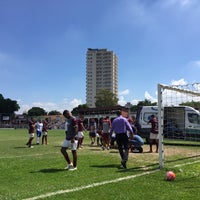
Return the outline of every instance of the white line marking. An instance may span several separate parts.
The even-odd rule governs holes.
[[[154,173],[160,170],[158,169],[156,169],[156,170],[148,172],[143,172],[145,173],[130,176],[118,178],[113,180],[111,180],[95,183],[88,185],[80,187],[77,187],[72,189],[60,190],[56,192],[53,192],[37,196],[30,198],[22,199],[25,200],[35,200],[44,198],[54,196],[59,194],[63,194],[77,191],[83,190],[89,188],[91,188],[107,184],[119,182],[125,180],[131,179],[142,176]]]
[[[185,163],[173,166],[176,167],[178,167],[186,165],[191,165],[192,164],[199,163],[200,161],[200,160],[197,160],[197,161]]]

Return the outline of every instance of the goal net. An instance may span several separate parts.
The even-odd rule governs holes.
[[[187,159],[200,159],[200,101],[200,83],[194,83],[196,84],[178,85],[170,86],[158,84],[158,108],[159,142],[159,164],[161,168],[169,166],[174,163],[184,162]]]

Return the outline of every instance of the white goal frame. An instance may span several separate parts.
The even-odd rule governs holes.
[[[199,91],[195,91],[184,89],[180,89],[179,86],[170,86],[159,84],[157,85],[158,99],[158,122],[159,140],[159,167],[162,168],[164,167],[164,148],[163,141],[164,135],[163,131],[164,119],[164,114],[163,97],[163,93],[166,89],[171,91],[183,93],[183,94],[188,95],[186,94],[197,96],[195,97],[200,97],[200,93]],[[199,82],[198,84],[200,84]]]

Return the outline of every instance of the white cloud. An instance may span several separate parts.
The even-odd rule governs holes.
[[[171,81],[171,85],[186,85],[187,84],[187,80],[186,82],[183,78],[179,80],[173,80]]]
[[[189,69],[190,67],[195,68],[200,68],[200,60],[195,60],[197,61],[191,61],[188,65]]]
[[[127,102],[127,100],[126,102],[123,96],[119,96],[118,104],[122,106],[124,106]]]
[[[70,111],[74,108],[81,104],[83,104],[81,99],[77,99],[75,98],[71,100],[65,98],[65,100],[64,98],[61,104],[59,104],[59,110],[63,111],[65,109],[70,110]]]
[[[133,99],[131,102],[132,105],[137,105],[140,100]]]
[[[119,94],[118,99],[119,97],[118,103],[119,105],[124,106],[128,101],[125,100],[124,96],[125,96],[129,95],[130,91],[129,89],[125,89],[125,90],[119,92]]]
[[[145,91],[145,95],[144,93],[145,99],[146,99],[152,102],[157,102],[157,98],[152,97],[149,93],[150,92]]]
[[[124,95],[128,95],[130,93],[129,89],[126,89],[126,90],[119,92],[120,97],[122,95],[123,96]]]
[[[48,112],[48,111],[55,110],[53,109],[57,107],[58,106],[54,103],[48,102],[35,102],[31,105],[33,105],[33,107],[40,107],[44,109],[44,110]]]
[[[78,106],[78,105],[82,104],[82,101],[79,99],[75,99],[77,98],[73,99],[70,103],[70,106],[72,110],[73,108]]]
[[[18,100],[19,107],[20,105],[20,110],[15,113],[20,114],[21,114],[25,112],[26,113],[33,107],[38,107],[42,108],[47,112],[49,112],[53,110],[56,110],[62,113],[64,109],[67,109],[71,111],[74,107],[76,107],[81,104],[82,104],[82,100],[74,98],[75,99],[70,100],[66,99],[63,99],[63,101],[55,103],[51,102],[34,102],[30,104],[24,104],[23,102],[19,101]]]
[[[20,114],[27,113],[30,108],[31,110],[31,106],[27,104],[24,104],[20,105],[19,101],[18,103],[20,107],[19,111],[18,111],[15,113]]]

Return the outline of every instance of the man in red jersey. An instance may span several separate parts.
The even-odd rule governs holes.
[[[64,110],[63,114],[66,119],[65,129],[66,137],[63,143],[61,148],[61,152],[65,159],[67,163],[67,166],[63,169],[71,170],[69,171],[77,170],[77,146],[78,142],[75,138],[77,134],[78,129],[77,120],[68,110]],[[69,149],[71,149],[72,154],[73,158],[73,163],[71,163],[71,161],[67,151]]]
[[[110,132],[109,134],[111,126],[111,122],[108,116],[106,118],[102,120],[102,133],[103,131],[102,137],[102,141],[103,145],[102,148],[103,150],[108,149],[109,149],[110,139]]]
[[[32,118],[31,118],[28,123],[29,128],[28,131],[29,135],[29,139],[27,143],[26,144],[29,148],[33,148],[32,144],[32,140],[34,139],[35,126],[36,126],[35,120]]]
[[[151,115],[151,117],[148,123],[151,123],[150,139],[149,144],[150,142],[150,152],[149,150],[150,154],[152,151],[152,147],[154,140],[156,144],[156,153],[158,153],[159,140],[158,129],[158,120],[156,116],[155,115]]]
[[[84,135],[83,131],[87,131],[86,130],[83,123],[84,116],[81,114],[79,115],[79,119],[77,120],[78,124],[78,131],[77,135],[78,143],[77,149],[84,147],[82,145],[84,139]]]
[[[46,146],[48,144],[47,140],[48,130],[48,126],[49,122],[47,117],[43,122],[42,136],[42,143],[43,145],[45,141]]]

